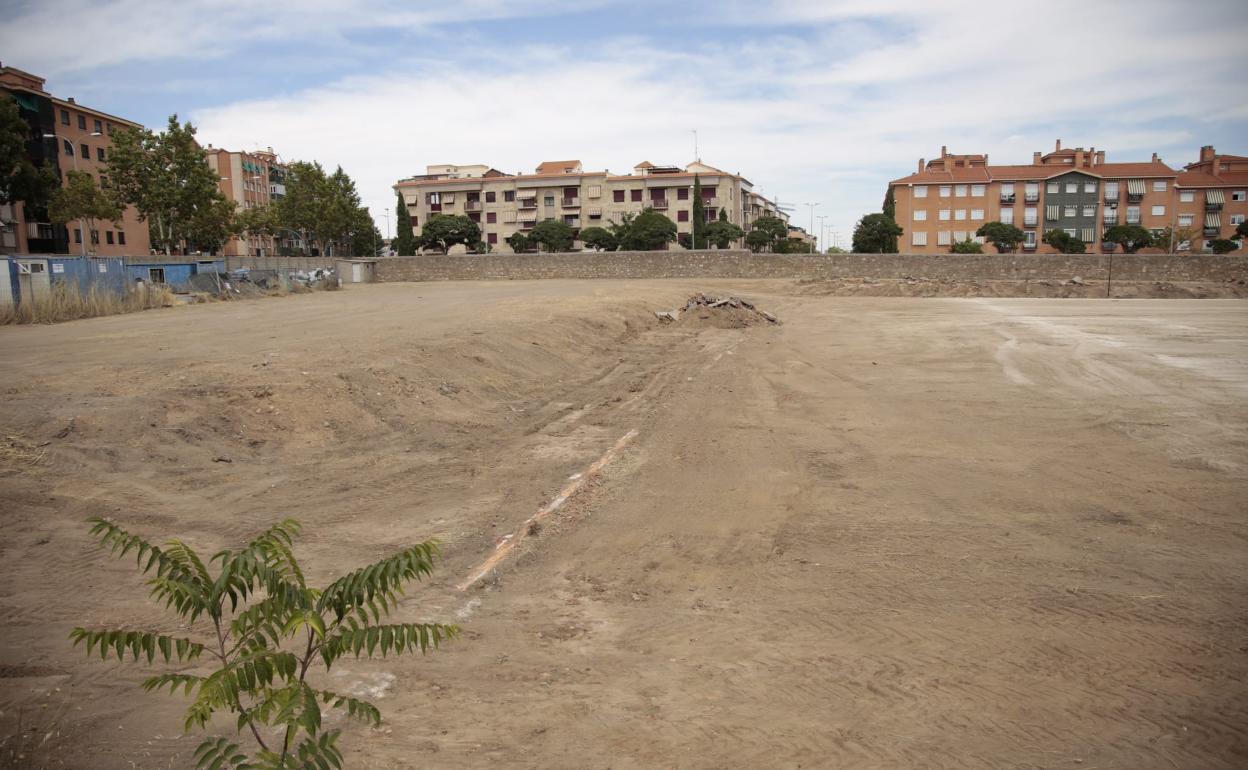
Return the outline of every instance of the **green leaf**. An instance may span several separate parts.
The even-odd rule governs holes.
[[[203,645],[188,639],[157,634],[153,632],[121,630],[94,630],[75,628],[69,635],[75,646],[85,641],[88,655],[96,644],[100,645],[101,659],[107,659],[110,648],[114,651],[118,659],[124,662],[124,654],[128,648],[137,662],[141,653],[147,654],[150,663],[158,647],[166,663],[175,660],[187,662],[197,659],[202,653],[204,649]],[[176,648],[176,655],[169,654],[172,648]]]
[[[333,611],[338,621],[350,614],[360,614],[362,619],[368,620],[363,614],[368,608],[373,611],[375,623],[379,619],[380,613],[388,613],[402,591],[403,583],[420,579],[432,573],[434,562],[439,554],[438,543],[432,540],[411,547],[393,556],[348,574],[331,583],[320,596],[316,609]]]

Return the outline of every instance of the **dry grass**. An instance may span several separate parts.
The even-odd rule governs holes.
[[[0,436],[0,469],[28,470],[42,462],[46,456],[46,450],[30,444],[17,435],[8,434]]]
[[[51,323],[172,306],[174,302],[174,293],[166,287],[144,284],[128,287],[124,293],[118,293],[92,285],[86,293],[78,291],[78,287],[61,281],[53,284],[46,296],[29,300],[24,300],[17,304],[0,308],[0,324],[22,324]]]

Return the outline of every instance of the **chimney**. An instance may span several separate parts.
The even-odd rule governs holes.
[[[942,145],[941,152],[941,156],[942,158],[946,157],[947,153],[947,146]]]
[[[1152,162],[1156,163],[1160,160],[1157,153],[1153,151],[1152,156]]]
[[[1105,151],[1101,150],[1096,153],[1096,163],[1099,165],[1103,165],[1105,162]]]
[[[1062,149],[1061,146],[1061,142],[1060,138],[1056,140],[1055,147],[1055,151],[1059,151]]]
[[[1216,155],[1216,151],[1212,145],[1201,146],[1200,155],[1200,161],[1212,161]]]
[[[1089,167],[1096,166],[1096,149],[1094,146],[1089,149],[1088,162]]]
[[[925,165],[925,159],[921,157],[918,161],[918,173],[923,173]]]
[[[75,104],[75,98],[73,97],[67,97],[67,102],[71,104]]]
[[[983,165],[986,166],[989,164],[989,156],[986,152],[983,156]]]
[[[1076,148],[1075,153],[1074,163],[1075,167],[1081,167],[1084,165],[1085,153],[1083,148]]]
[[[1036,150],[1033,154],[1033,165],[1042,165],[1042,153]]]

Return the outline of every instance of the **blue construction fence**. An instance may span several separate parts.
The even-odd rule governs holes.
[[[15,304],[21,301],[25,291],[37,296],[42,291],[60,283],[75,287],[85,296],[93,290],[121,293],[138,281],[156,285],[165,285],[175,291],[186,290],[191,277],[200,273],[222,273],[226,271],[225,258],[209,258],[193,261],[164,261],[154,258],[0,255],[0,304]]]

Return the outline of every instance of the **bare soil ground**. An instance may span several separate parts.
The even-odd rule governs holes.
[[[1141,281],[1116,281],[1072,279],[1008,280],[989,280],[935,279],[913,277],[898,279],[872,279],[801,280],[798,284],[798,294],[818,296],[905,297],[996,297],[1025,298],[1197,299],[1218,298],[1248,298],[1248,280],[1195,282]]]
[[[427,536],[445,541],[443,568],[399,606],[399,618],[461,622],[466,635],[436,655],[343,664],[328,684],[377,699],[387,719],[380,729],[347,726],[349,768],[945,767],[950,768],[1238,768],[1248,765],[1248,311],[1242,301],[844,298],[803,295],[791,282],[551,281],[383,285],[248,303],[192,306],[43,327],[0,329],[0,766],[69,768],[183,768],[200,737],[181,735],[183,699],[137,690],[149,667],[88,660],[65,639],[73,625],[174,628],[151,602],[130,564],[110,561],[89,543],[82,519],[99,513],[158,539],[177,535],[208,551],[237,543],[281,516],[294,515],[308,527],[297,548],[312,579],[324,580]],[[784,323],[737,329],[660,326],[652,311],[677,307],[693,291],[748,297]],[[479,585],[456,589],[523,522],[632,429],[621,454]]]

